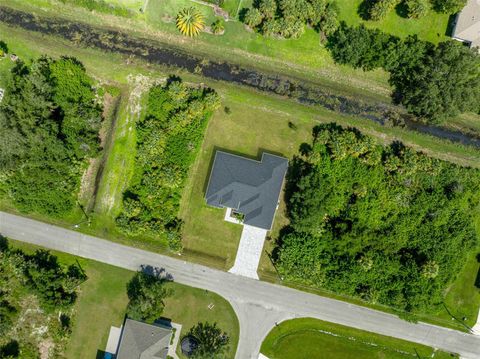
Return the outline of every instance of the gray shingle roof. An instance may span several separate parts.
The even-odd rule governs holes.
[[[206,194],[206,200],[209,205],[221,208],[228,207],[244,214],[244,224],[266,229],[271,229],[282,185],[288,166],[288,159],[267,153],[263,153],[261,161],[254,160],[217,150]]]
[[[153,325],[129,319],[126,319],[122,332],[120,343],[116,358],[119,359],[165,359],[167,356],[169,346],[172,332],[171,329],[161,326]]]
[[[456,24],[453,33],[453,38],[471,43],[471,47],[478,47],[480,44],[480,0],[469,0],[466,5],[462,10],[457,16],[456,20]]]

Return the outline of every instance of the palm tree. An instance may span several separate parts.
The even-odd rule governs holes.
[[[219,34],[223,32],[225,28],[224,29],[224,24],[222,20],[220,19],[218,19],[212,23],[211,28],[212,32],[215,34]]]
[[[188,8],[185,8],[181,10],[177,16],[177,20],[176,23],[177,27],[181,33],[187,36],[191,36],[192,37],[198,35],[200,31],[204,28],[204,18],[203,14],[199,12],[196,8],[192,7]]]

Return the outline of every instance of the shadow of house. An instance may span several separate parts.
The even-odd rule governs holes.
[[[475,287],[479,289],[480,289],[480,269],[479,267],[477,274],[475,282]],[[476,259],[477,257],[477,262],[480,263],[480,253],[478,255],[477,253]]]

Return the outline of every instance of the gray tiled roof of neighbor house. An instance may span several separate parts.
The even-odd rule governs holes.
[[[166,359],[172,333],[172,329],[161,326],[153,325],[129,319],[126,319],[122,332],[118,351],[116,357],[118,359]]]
[[[288,159],[263,152],[261,162],[221,151],[217,151],[215,157],[206,194],[206,200],[209,205],[221,208],[232,208],[244,215],[244,224],[269,230],[271,229],[283,182],[288,166]]]
[[[455,26],[453,32],[452,37],[459,40],[469,42],[471,47],[476,47],[480,46],[480,0],[468,0],[467,4],[457,16]]]

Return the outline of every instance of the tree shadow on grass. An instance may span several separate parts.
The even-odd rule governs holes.
[[[366,21],[371,20],[370,15],[370,10],[373,5],[376,1],[374,0],[363,0],[359,5],[357,9],[357,13],[360,17],[361,19],[366,20]]]
[[[403,1],[396,5],[395,7],[395,11],[398,16],[404,18],[408,18],[408,8],[404,2]]]

